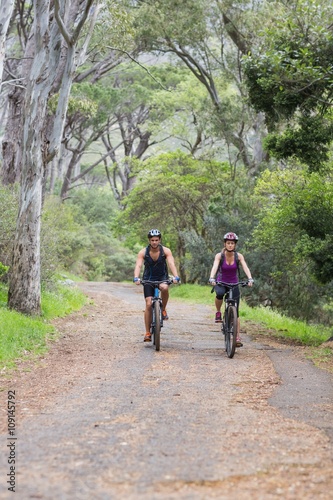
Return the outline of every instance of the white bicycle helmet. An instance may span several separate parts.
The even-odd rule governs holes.
[[[148,233],[148,238],[157,237],[161,237],[161,232],[157,229],[151,229]]]

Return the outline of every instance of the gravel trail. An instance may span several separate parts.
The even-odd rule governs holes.
[[[83,283],[79,285],[92,300],[82,311],[55,322],[60,334],[47,355],[36,362],[22,362],[17,371],[9,377],[1,377],[0,499],[14,498],[7,484],[9,443],[5,407],[8,390],[15,391],[17,410],[15,481],[16,494],[18,499],[139,500],[202,500],[218,498],[224,500],[316,499],[333,500],[332,403],[333,377],[302,358],[291,347],[263,344],[243,333],[244,347],[237,350],[232,361],[226,357],[218,325],[213,323],[213,306],[195,306],[171,299],[168,308],[170,319],[163,326],[160,353],[143,341],[143,290],[130,284],[104,283]]]

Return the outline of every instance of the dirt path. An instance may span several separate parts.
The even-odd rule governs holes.
[[[0,443],[0,499],[13,498],[7,489],[8,455],[10,451],[4,406],[8,390],[15,390],[17,406],[17,428],[15,476],[17,499],[93,499],[202,500],[212,498],[233,500],[306,499],[333,499],[332,404],[333,376],[315,368],[289,347],[263,345],[244,335],[245,344],[230,361],[225,355],[218,325],[212,322],[213,308],[170,301],[168,311],[171,319],[164,325],[159,353],[143,342],[143,298],[141,289],[132,285],[104,283],[85,283],[80,286],[94,302],[81,311],[56,323],[61,335],[48,354],[34,366],[25,362],[10,380],[2,380],[2,415]]]

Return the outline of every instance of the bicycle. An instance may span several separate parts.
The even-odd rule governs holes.
[[[163,326],[162,303],[159,286],[161,283],[165,283],[169,285],[173,284],[173,279],[166,280],[160,281],[140,280],[142,285],[150,285],[154,287],[154,294],[152,298],[152,320],[150,330],[152,336],[156,351],[160,351],[160,333]]]
[[[235,354],[237,337],[239,336],[238,327],[237,307],[237,303],[233,296],[233,289],[238,286],[244,287],[248,285],[249,280],[244,280],[237,283],[232,284],[223,282],[216,282],[216,284],[224,286],[228,289],[224,297],[225,308],[222,320],[221,329],[223,335],[225,340],[225,349],[229,358],[233,358],[234,354]]]

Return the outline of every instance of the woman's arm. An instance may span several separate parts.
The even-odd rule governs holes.
[[[218,270],[219,265],[221,260],[221,253],[219,253],[215,255],[215,257],[214,261],[210,274],[210,281],[215,281],[216,274]]]
[[[252,286],[253,284],[253,280],[250,269],[249,268],[242,254],[238,253],[238,258],[243,270],[247,277],[249,281],[249,284],[247,285]]]

